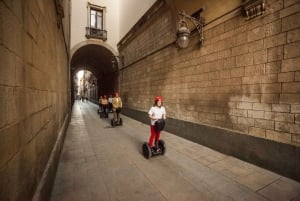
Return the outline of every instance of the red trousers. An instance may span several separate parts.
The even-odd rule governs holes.
[[[148,143],[151,148],[153,145],[153,141],[155,140],[156,134],[157,136],[157,142],[160,138],[160,131],[156,132],[154,125],[152,125],[150,126],[151,130],[151,134],[149,139],[149,143]]]

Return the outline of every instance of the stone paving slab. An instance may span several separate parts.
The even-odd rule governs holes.
[[[74,104],[71,121],[69,125],[56,176],[52,194],[51,201],[134,201],[208,201],[212,200],[219,201],[236,200],[263,201],[268,200],[277,201],[300,201],[300,183],[269,171],[200,145],[163,131],[162,136],[167,145],[167,152],[164,156],[154,157],[148,160],[143,157],[141,147],[143,142],[148,140],[150,133],[149,126],[122,115],[124,125],[113,128],[110,125],[110,119],[100,118],[97,114],[97,106],[91,103],[84,103],[78,102]]]

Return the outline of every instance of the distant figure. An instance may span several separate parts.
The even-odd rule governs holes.
[[[120,117],[119,113],[121,112],[122,108],[122,101],[120,97],[119,96],[118,91],[117,93],[116,91],[115,96],[112,101],[113,113],[113,117],[115,122],[120,122]]]

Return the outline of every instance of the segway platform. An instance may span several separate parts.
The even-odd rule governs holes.
[[[163,155],[166,153],[166,146],[164,141],[163,140],[159,140],[157,145],[153,146],[155,147],[150,147],[148,143],[146,142],[144,142],[142,147],[143,151],[143,153],[144,157],[148,159],[154,156]]]
[[[118,126],[122,126],[122,122],[123,124],[122,119],[121,117],[119,121],[114,121],[114,119],[111,119],[111,126],[113,127]]]

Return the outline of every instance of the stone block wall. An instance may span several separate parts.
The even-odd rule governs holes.
[[[295,0],[267,0],[265,14],[246,21],[241,9],[220,17],[215,21],[208,23],[204,28],[204,45],[199,48],[197,32],[192,35],[188,49],[177,49],[176,44],[176,17],[177,13],[173,13],[166,3],[158,9],[154,7],[157,12],[149,17],[145,16],[146,22],[138,23],[138,28],[130,33],[132,40],[123,40],[119,49],[124,58],[125,64],[120,72],[120,89],[124,104],[124,113],[143,122],[147,122],[147,114],[155,96],[159,95],[163,96],[168,118],[166,129],[175,134],[201,144],[260,166],[291,178],[300,181],[300,87],[300,57],[299,53],[300,29],[300,2]]]
[[[68,55],[61,28],[59,29],[57,25],[57,15],[54,1],[6,1],[0,1],[0,92],[0,186],[0,200],[31,200],[36,189],[41,180],[52,150],[69,112],[68,77]]]
[[[212,23],[204,28],[204,46],[200,48],[197,44],[197,34],[192,35],[192,40],[189,48],[182,50],[176,48],[175,44],[169,45],[175,38],[173,15],[170,10],[166,9],[156,14],[157,18],[153,17],[149,23],[141,28],[132,41],[120,49],[125,58],[125,67],[121,72],[121,89],[126,107],[141,111],[147,111],[153,102],[153,98],[157,95],[162,95],[169,116],[175,119],[227,129],[247,135],[293,145],[300,146],[300,124],[299,120],[300,96],[300,19],[300,2],[293,0],[268,0],[266,6],[266,11],[264,15],[247,21],[241,13],[220,23]]]

